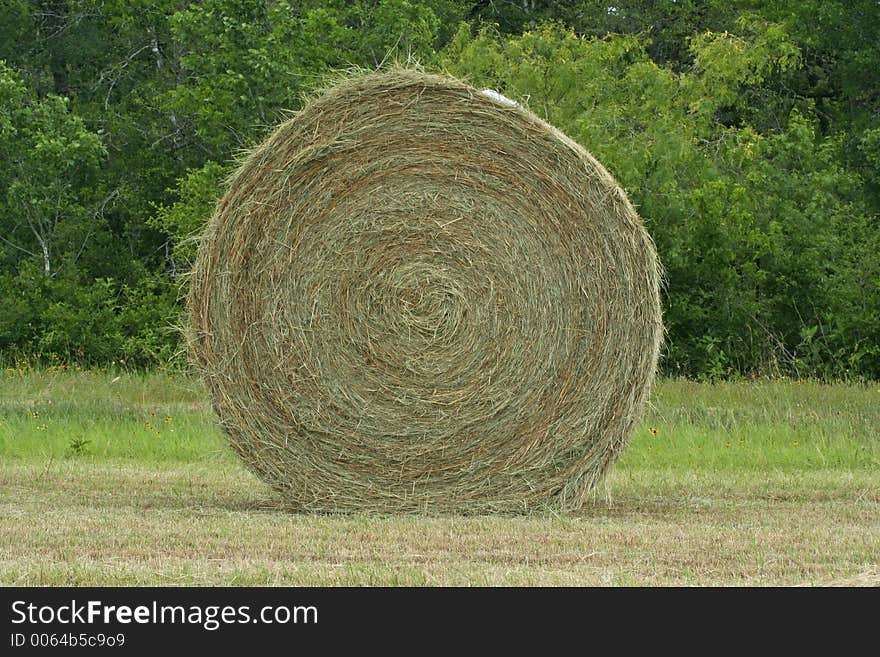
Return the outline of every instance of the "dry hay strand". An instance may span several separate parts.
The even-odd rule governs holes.
[[[660,273],[654,245],[629,201],[608,172],[580,146],[525,109],[450,78],[400,69],[351,78],[332,87],[280,126],[241,163],[199,244],[188,300],[188,346],[235,452],[294,509],[325,512],[348,511],[457,513],[579,508],[627,443],[651,388],[661,339]]]

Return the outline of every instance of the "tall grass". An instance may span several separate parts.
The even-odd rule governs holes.
[[[682,380],[664,380],[658,385],[650,408],[619,465],[623,467],[672,467],[682,469],[793,469],[839,467],[877,467],[880,463],[880,384],[826,384],[810,381],[773,381],[698,383]]]
[[[718,470],[761,471],[836,468],[880,468],[880,384],[825,384],[808,381],[766,381],[719,383],[698,383],[682,380],[660,380],[647,414],[615,470],[626,471],[657,469],[707,473]],[[188,461],[232,459],[200,383],[181,374],[78,371],[47,369],[7,368],[0,376],[0,457],[20,459],[119,459],[153,461]]]

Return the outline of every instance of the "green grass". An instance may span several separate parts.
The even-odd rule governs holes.
[[[830,385],[813,382],[770,381],[708,384],[677,380],[661,381],[646,416],[616,469],[739,470],[806,470],[826,468],[877,468],[880,464],[880,385]],[[231,458],[201,385],[192,379],[155,373],[140,375],[54,371],[22,371],[9,368],[0,384],[0,455],[9,458],[110,458],[160,462]]]
[[[792,471],[822,468],[877,468],[880,463],[880,384],[861,385],[825,384],[815,382],[767,381],[707,384],[676,380],[660,382],[651,407],[620,463],[620,467],[675,468],[693,470],[728,469],[754,471],[783,469]]]
[[[126,374],[58,371],[23,371],[9,368],[0,387],[0,455],[10,458],[41,459],[76,457],[82,459],[131,459],[143,462],[182,461],[221,458],[231,458],[201,386],[193,380],[161,374],[130,375]]]
[[[660,381],[647,415],[592,506],[580,514],[476,517],[312,516],[286,513],[268,488],[244,469],[227,447],[200,384],[183,376],[10,368],[0,374],[0,584],[473,584],[629,585],[634,584],[880,584],[880,386],[771,381],[706,384],[675,380]]]

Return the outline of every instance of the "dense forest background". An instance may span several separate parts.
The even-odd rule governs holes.
[[[631,196],[654,237],[668,277],[664,300],[667,341],[661,366],[666,374],[713,378],[758,375],[880,379],[880,4],[875,0],[635,0],[560,2],[533,0],[329,0],[0,0],[0,359],[136,368],[178,363],[180,294],[194,251],[194,242],[240,153],[259,142],[279,119],[339,70],[407,62],[447,72],[519,100],[579,141],[605,164]]]

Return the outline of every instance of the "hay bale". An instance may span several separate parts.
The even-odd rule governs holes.
[[[523,108],[449,78],[401,69],[350,79],[331,88],[282,125],[243,161],[208,225],[195,262],[188,302],[190,351],[211,392],[216,411],[236,453],[296,509],[320,511],[391,511],[468,512],[578,507],[626,445],[652,384],[661,336],[658,263],[652,242],[628,199],[605,169],[580,146]]]

